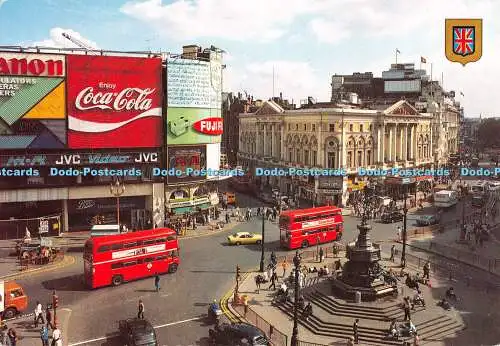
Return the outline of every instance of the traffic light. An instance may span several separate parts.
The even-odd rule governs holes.
[[[58,308],[58,301],[59,303],[58,297],[57,295],[53,295],[53,307],[54,309]]]
[[[241,271],[239,265],[237,265],[236,268],[236,279],[238,282],[241,278]]]

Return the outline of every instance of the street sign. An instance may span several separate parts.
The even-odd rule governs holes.
[[[45,219],[40,219],[39,226],[39,232],[40,234],[44,233],[48,233],[49,231],[49,220]]]
[[[44,247],[52,247],[53,245],[53,243],[52,239],[48,238],[41,238],[40,245]]]

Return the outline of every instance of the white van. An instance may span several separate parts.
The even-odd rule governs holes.
[[[434,206],[442,208],[448,208],[453,206],[457,204],[458,200],[458,194],[456,191],[448,190],[443,190],[436,192],[434,195]]]
[[[473,195],[486,195],[488,192],[488,185],[486,181],[477,181],[471,185],[471,191]]]
[[[119,225],[115,224],[110,224],[108,225],[93,225],[91,229],[91,237],[101,236],[110,235],[121,234]]]

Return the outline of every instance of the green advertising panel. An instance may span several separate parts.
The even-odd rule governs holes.
[[[167,144],[170,145],[208,144],[221,142],[221,135],[208,134],[212,132],[210,126],[215,126],[214,118],[221,118],[221,111],[217,109],[197,108],[181,108],[169,107],[167,111],[166,129],[167,135]]]

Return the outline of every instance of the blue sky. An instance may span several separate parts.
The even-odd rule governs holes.
[[[157,50],[180,52],[183,44],[215,45],[227,51],[226,59],[225,90],[246,91],[258,98],[266,99],[272,95],[273,66],[276,96],[281,90],[284,96],[298,103],[309,95],[325,101],[329,99],[331,74],[371,71],[378,76],[395,60],[395,48],[400,49],[399,62],[415,62],[418,67],[421,55],[428,60],[427,69],[433,64],[433,77],[440,80],[443,73],[445,89],[465,93],[459,99],[465,107],[467,116],[496,116],[500,105],[500,99],[496,94],[500,71],[497,61],[500,57],[500,25],[494,14],[500,12],[500,0],[472,0],[442,1],[428,0],[410,1],[386,0],[115,0],[0,0],[0,45],[28,45],[68,47],[73,45],[61,36],[61,32],[67,32],[95,47],[113,50]],[[446,60],[444,54],[444,18],[482,18],[484,22],[483,56],[479,62],[463,66]]]

